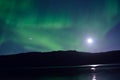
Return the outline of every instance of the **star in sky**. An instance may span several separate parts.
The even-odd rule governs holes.
[[[31,37],[27,39],[32,40],[34,39]]]

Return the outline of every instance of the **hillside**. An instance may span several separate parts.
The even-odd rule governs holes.
[[[71,51],[55,51],[53,52],[37,52],[23,53],[14,55],[0,56],[0,67],[43,67],[48,66],[46,67],[51,66],[78,66],[82,65],[95,64],[113,64],[118,63],[116,64],[120,63],[120,51],[114,51],[99,53],[87,53],[83,52]]]

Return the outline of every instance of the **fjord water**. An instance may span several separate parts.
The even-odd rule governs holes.
[[[3,74],[0,75],[0,80],[9,80],[7,79],[12,80],[120,80],[120,70],[119,66],[103,66],[95,68],[95,70],[91,69],[90,67],[84,68],[51,68],[45,69],[47,68],[37,69],[14,69],[16,68],[9,70],[11,69],[3,71]]]

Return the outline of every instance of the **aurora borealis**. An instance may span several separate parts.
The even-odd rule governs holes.
[[[20,50],[22,51],[21,48],[26,51],[40,51],[45,52],[49,51],[66,50],[88,51],[104,51],[105,49],[106,48],[103,49],[105,43],[109,44],[110,41],[106,39],[106,35],[120,22],[120,1],[118,0],[0,0],[0,47],[2,51],[1,54],[4,53],[15,53]],[[85,42],[85,38],[90,36],[94,38],[95,39],[95,43],[91,46],[87,46]],[[7,46],[10,46],[14,47],[12,52],[9,51]],[[14,46],[12,44],[13,42]]]

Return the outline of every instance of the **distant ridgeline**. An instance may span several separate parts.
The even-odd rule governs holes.
[[[119,64],[120,62],[120,51],[112,51],[108,52],[96,53],[90,53],[92,54],[85,52],[69,51],[55,51],[51,52],[35,52],[25,53],[13,55],[9,55],[5,56],[6,55],[0,56],[0,67],[43,67],[48,66],[46,67],[51,66],[78,66],[82,65],[99,64]]]

